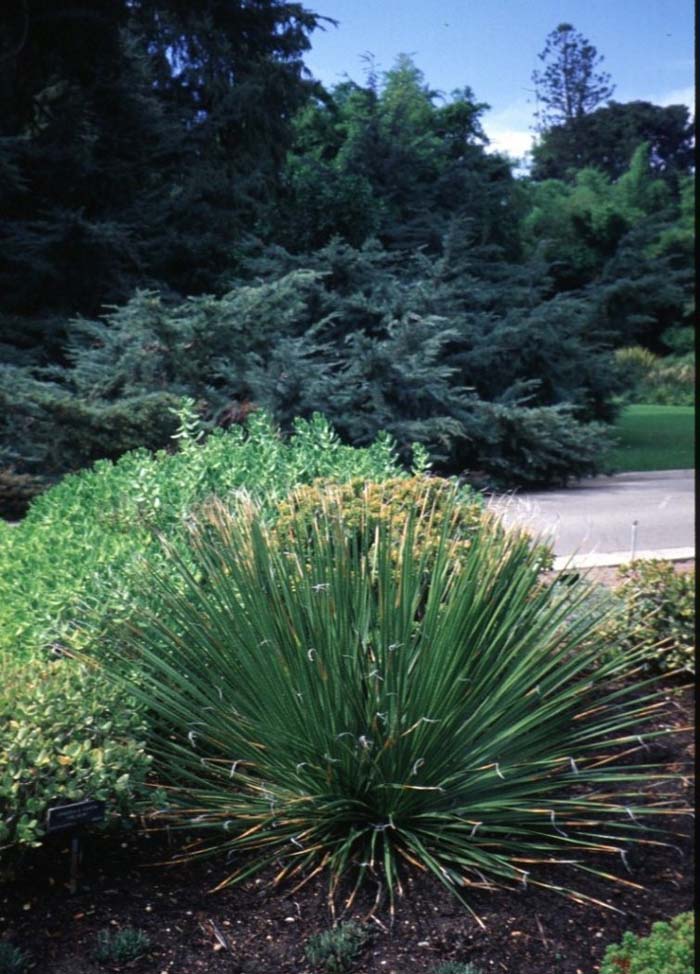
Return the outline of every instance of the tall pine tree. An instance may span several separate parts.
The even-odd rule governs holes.
[[[597,71],[603,58],[589,41],[569,23],[561,23],[547,37],[544,50],[538,55],[544,69],[533,71],[532,78],[535,87],[538,109],[536,114],[539,129],[544,132],[553,125],[562,124],[581,117],[592,111],[613,94],[614,86],[610,84],[610,74]]]

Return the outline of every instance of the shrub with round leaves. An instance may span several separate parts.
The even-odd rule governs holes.
[[[671,562],[653,559],[621,566],[618,573],[622,583],[612,593],[620,603],[621,609],[604,629],[602,635],[615,651],[637,646],[643,650],[646,666],[655,671],[666,672],[682,670],[695,673],[695,570],[676,572]]]
[[[341,495],[330,487],[312,527],[313,544],[308,548],[306,516],[280,546],[274,530],[253,503],[241,501],[235,516],[215,507],[191,539],[196,575],[178,561],[184,592],[173,587],[169,576],[154,576],[162,606],[157,616],[141,618],[127,645],[139,666],[138,693],[163,730],[151,739],[158,772],[169,793],[159,816],[203,835],[200,855],[219,852],[234,863],[228,883],[276,866],[276,881],[302,882],[321,871],[327,875],[332,899],[347,879],[347,905],[365,880],[379,882],[393,903],[406,869],[426,869],[468,904],[469,889],[528,882],[571,893],[566,880],[552,884],[551,862],[565,862],[597,873],[587,854],[611,857],[603,877],[622,867],[626,842],[649,837],[638,822],[645,810],[660,815],[674,808],[659,797],[667,774],[654,764],[629,765],[631,750],[644,759],[645,720],[655,712],[654,697],[626,678],[639,659],[633,651],[605,660],[589,637],[602,622],[598,609],[585,610],[586,585],[541,586],[539,557],[527,535],[505,531],[485,513],[470,539],[469,558],[456,558],[462,538],[450,535],[455,511],[426,502],[410,511],[399,536],[367,508],[348,530]],[[440,523],[440,541],[434,553],[418,543]]]
[[[185,524],[190,514],[212,496],[222,499],[243,488],[270,508],[298,484],[329,476],[338,482],[358,477],[380,480],[401,476],[392,441],[385,434],[363,449],[345,445],[320,414],[294,423],[294,434],[285,440],[264,412],[250,414],[244,427],[235,426],[204,438],[191,401],[184,401],[177,454],[152,453],[142,449],[125,454],[115,463],[106,460],[65,479],[34,501],[27,516],[17,527],[0,530],[0,652],[27,656],[57,641],[83,652],[89,644],[97,654],[101,650],[101,624],[132,617],[147,591],[142,575],[143,559],[157,560],[162,553],[156,535],[163,535],[177,546],[186,534]]]
[[[40,846],[45,830],[46,811],[52,803],[69,803],[87,798],[106,800],[110,813],[130,813],[135,796],[144,794],[144,783],[151,764],[144,745],[146,726],[135,700],[110,683],[92,668],[67,659],[48,662],[35,660],[30,663],[5,661],[0,669],[0,862],[21,847]]]

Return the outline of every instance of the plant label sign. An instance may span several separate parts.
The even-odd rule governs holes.
[[[61,830],[73,828],[83,825],[99,823],[105,820],[105,801],[86,799],[81,801],[52,807],[47,812],[46,829],[49,833]]]

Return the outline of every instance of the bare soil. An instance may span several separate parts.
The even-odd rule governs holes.
[[[162,835],[134,832],[114,835],[95,833],[84,837],[79,889],[72,895],[68,890],[69,854],[64,837],[54,836],[28,859],[14,882],[0,889],[0,934],[29,952],[41,974],[94,974],[123,971],[149,974],[317,974],[305,958],[304,945],[309,936],[331,927],[325,885],[319,877],[294,896],[280,889],[270,894],[264,878],[214,893],[208,892],[227,875],[222,861],[159,866],[177,850]],[[586,873],[566,876],[560,866],[545,879],[552,882],[571,881],[584,893],[601,901],[607,908],[577,904],[553,892],[533,887],[494,892],[474,891],[469,902],[486,926],[484,930],[438,883],[419,873],[409,876],[392,926],[384,908],[374,921],[366,917],[374,901],[374,889],[356,906],[350,918],[370,924],[372,939],[350,971],[359,974],[430,974],[444,961],[472,962],[481,974],[596,974],[607,944],[619,941],[625,929],[647,934],[653,922],[693,909],[693,862],[692,817],[680,814],[666,822],[668,845],[630,847],[627,872],[620,863],[600,860],[598,864],[634,885],[613,884]],[[684,772],[694,755],[692,734],[678,729],[692,724],[692,693],[668,686],[660,724],[679,730],[652,747],[658,758]],[[146,931],[153,944],[147,955],[126,965],[98,965],[92,958],[98,932],[130,926]],[[692,800],[690,781],[684,778],[677,787],[689,804]]]

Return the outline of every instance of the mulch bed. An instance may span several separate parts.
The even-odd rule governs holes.
[[[227,874],[224,863],[213,861],[171,866],[151,865],[172,853],[161,835],[121,834],[117,836],[94,834],[86,837],[79,889],[71,895],[67,888],[69,854],[64,839],[54,836],[28,860],[14,882],[0,889],[0,934],[30,952],[41,974],[94,974],[127,970],[137,974],[312,974],[303,950],[306,938],[331,926],[323,881],[311,883],[295,895],[265,891],[265,878],[215,893],[207,892]],[[469,902],[486,925],[485,930],[436,882],[418,873],[407,878],[407,895],[399,902],[393,927],[385,909],[370,924],[374,937],[352,969],[358,974],[427,974],[446,961],[472,962],[481,974],[595,974],[607,944],[618,941],[627,929],[646,935],[652,923],[693,908],[692,818],[686,814],[666,821],[673,847],[642,846],[628,851],[629,874],[618,861],[600,860],[599,865],[645,888],[613,885],[587,873],[565,876],[562,866],[545,878],[553,882],[573,882],[577,889],[616,908],[620,912],[572,902],[553,892],[532,887],[500,892],[474,891]],[[125,966],[101,966],[91,959],[98,931],[127,926],[147,931],[153,945],[148,955]],[[669,687],[659,725],[678,728],[692,723],[692,692]],[[686,767],[693,755],[692,735],[685,730],[651,745],[656,759]],[[351,918],[363,921],[374,900],[374,890],[368,890],[366,900],[357,902]],[[687,801],[692,802],[689,780],[677,786]]]
[[[580,574],[586,578],[589,582],[605,586],[609,588],[614,588],[620,585],[622,581],[619,575],[619,566],[600,566],[581,570]],[[683,560],[672,562],[675,573],[684,573],[695,569],[695,559]],[[543,574],[545,578],[555,578],[559,572],[548,572]]]

